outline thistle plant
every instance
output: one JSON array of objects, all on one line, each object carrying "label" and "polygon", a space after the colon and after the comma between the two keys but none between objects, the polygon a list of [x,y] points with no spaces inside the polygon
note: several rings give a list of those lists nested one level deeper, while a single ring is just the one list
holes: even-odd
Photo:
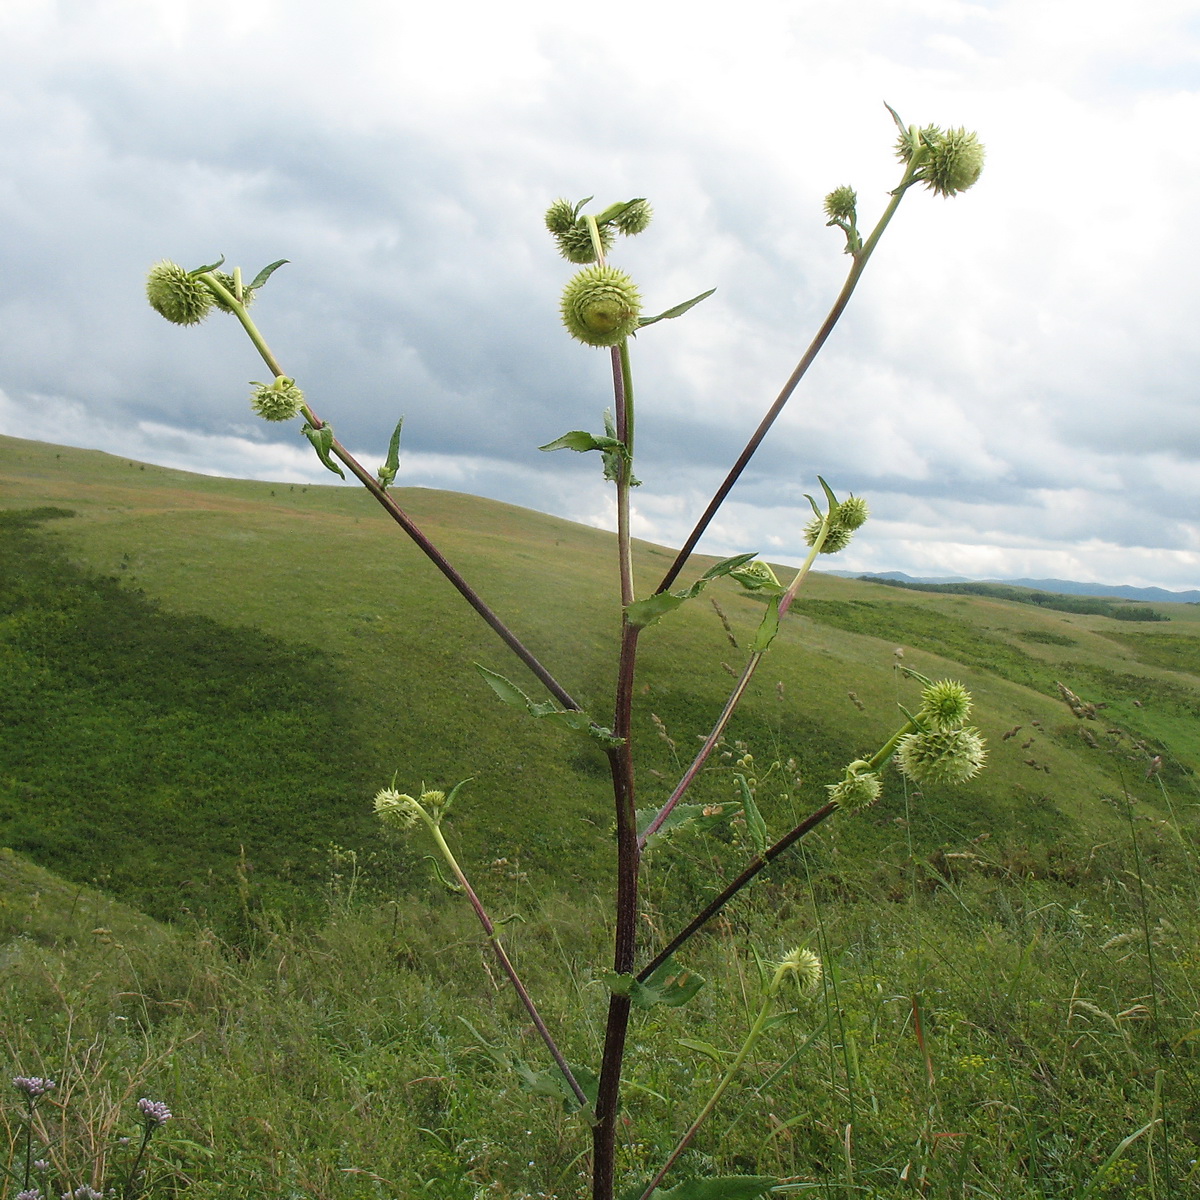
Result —
[{"label": "thistle plant", "polygon": [[[841,778],[826,784],[825,802],[782,834],[772,834],[745,772],[736,772],[737,800],[717,814],[685,799],[712,756],[816,560],[846,548],[870,516],[865,500],[852,494],[841,498],[820,476],[804,535],[809,553],[785,582],[752,552],[724,559],[682,587],[677,583],[704,533],[837,324],[884,233],[910,189],[919,184],[947,198],[973,187],[983,168],[983,148],[973,132],[905,124],[889,109],[899,130],[901,177],[873,229],[860,231],[858,194],[847,184],[831,190],[823,204],[828,226],[841,230],[850,264],[845,282],[824,321],[661,579],[648,591],[635,578],[631,549],[631,490],[635,485],[635,402],[632,346],[651,326],[681,317],[712,294],[711,289],[648,317],[642,288],[608,258],[622,238],[643,235],[652,224],[652,209],[643,197],[617,202],[594,213],[584,201],[555,200],[544,223],[562,257],[579,268],[565,283],[560,303],[563,326],[574,340],[607,353],[614,395],[601,432],[573,429],[540,448],[597,454],[616,499],[620,643],[612,716],[589,714],[418,527],[389,490],[399,474],[402,418],[390,437],[385,461],[373,474],[349,453],[272,351],[248,311],[252,298],[283,262],[274,262],[244,285],[240,270],[225,272],[222,261],[189,270],[167,261],[152,268],[146,290],[151,306],[172,323],[192,326],[217,310],[235,317],[265,362],[271,381],[253,383],[252,409],[266,421],[302,420],[301,430],[328,471],[354,476],[545,689],[546,698],[531,697],[501,674],[479,666],[481,679],[501,701],[583,740],[607,762],[614,802],[612,967],[598,976],[608,995],[601,1059],[594,1067],[568,1063],[508,954],[481,897],[451,848],[443,825],[464,783],[447,792],[421,785],[415,797],[389,786],[376,795],[375,810],[383,821],[402,830],[420,829],[433,840],[446,871],[441,878],[471,904],[497,960],[542,1039],[552,1064],[542,1073],[511,1059],[533,1090],[556,1095],[583,1117],[579,1133],[590,1136],[592,1200],[614,1200],[619,1178],[616,1137],[630,1025],[636,1011],[687,1004],[704,983],[675,956],[696,933],[739,896],[768,865],[835,813],[859,810],[879,801],[889,761],[922,786],[967,782],[982,768],[986,752],[978,731],[966,725],[971,699],[959,683],[902,672],[921,685],[920,702],[881,746],[849,763]],[[633,706],[641,631],[659,623],[722,577],[763,602],[764,612],[737,680],[693,759],[670,792],[639,809]],[[647,850],[688,831],[700,833],[736,813],[743,821],[753,853],[727,885],[652,954],[641,946],[639,889],[650,866]],[[821,965],[809,951],[799,948],[761,971],[759,1005],[741,1049],[670,1155],[651,1177],[623,1179],[621,1195],[628,1200],[719,1200],[765,1195],[778,1181],[768,1176],[722,1176],[661,1186],[758,1041],[784,1015],[776,1011],[787,980],[796,979],[810,990],[820,985]]]}]

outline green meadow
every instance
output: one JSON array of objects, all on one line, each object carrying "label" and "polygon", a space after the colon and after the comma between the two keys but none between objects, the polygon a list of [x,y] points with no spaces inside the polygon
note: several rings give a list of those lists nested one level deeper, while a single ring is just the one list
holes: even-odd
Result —
[{"label": "green meadow", "polygon": [[[93,452],[0,437],[0,1033],[14,1074],[60,1078],[43,1130],[57,1195],[118,1163],[132,1099],[166,1098],[177,1117],[155,1140],[153,1187],[165,1195],[323,1197],[578,1197],[587,1128],[553,1099],[526,1093],[510,1056],[544,1066],[523,1013],[503,988],[465,902],[438,883],[422,842],[385,833],[370,814],[377,789],[466,786],[446,829],[520,965],[573,1062],[598,1060],[607,989],[612,823],[607,761],[589,745],[499,704],[473,665],[502,672],[539,700],[539,687],[362,491],[209,478]],[[916,790],[893,770],[875,807],[826,821],[690,948],[685,959],[709,981],[692,1006],[644,1014],[634,1032],[622,1168],[632,1185],[668,1152],[744,1036],[756,961],[806,943],[826,962],[825,990],[761,1043],[757,1060],[689,1151],[693,1173],[770,1173],[823,1196],[1049,1200],[1200,1195],[1200,877],[1200,606],[1156,604],[1154,623],[981,596],[910,590],[816,574],[805,585],[695,799],[715,805],[734,799],[733,763],[750,754],[759,807],[776,837],[822,803],[847,762],[877,750],[918,698],[895,664],[967,684],[990,752],[986,771],[963,787]],[[399,487],[395,497],[556,676],[602,722],[610,706],[620,621],[611,534],[469,495]],[[664,800],[727,696],[763,607],[723,580],[644,635],[636,703],[640,804]],[[644,935],[651,947],[750,856],[739,826],[654,850]],[[647,593],[670,561],[669,549],[639,542],[634,566]],[[0,1115],[10,1149],[24,1144],[15,1100]]]}]

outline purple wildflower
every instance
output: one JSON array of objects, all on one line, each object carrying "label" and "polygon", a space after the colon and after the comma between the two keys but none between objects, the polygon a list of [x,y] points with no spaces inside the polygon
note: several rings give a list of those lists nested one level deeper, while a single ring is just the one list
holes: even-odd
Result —
[{"label": "purple wildflower", "polygon": [[162,1101],[153,1101],[147,1098],[140,1098],[137,1105],[146,1123],[148,1128],[161,1127],[172,1118],[172,1114],[166,1103]]},{"label": "purple wildflower", "polygon": [[60,1200],[103,1200],[103,1193],[95,1190],[87,1185],[81,1185],[73,1191],[64,1192]]},{"label": "purple wildflower", "polygon": [[42,1159],[36,1159],[32,1165],[34,1170],[41,1172],[49,1171],[50,1166],[49,1161]]},{"label": "purple wildflower", "polygon": [[42,1195],[39,1188],[34,1188],[26,1190],[17,1193],[16,1200],[42,1200]]},{"label": "purple wildflower", "polygon": [[39,1099],[56,1086],[55,1080],[41,1077],[31,1077],[17,1076],[12,1079],[13,1086],[31,1100]]}]

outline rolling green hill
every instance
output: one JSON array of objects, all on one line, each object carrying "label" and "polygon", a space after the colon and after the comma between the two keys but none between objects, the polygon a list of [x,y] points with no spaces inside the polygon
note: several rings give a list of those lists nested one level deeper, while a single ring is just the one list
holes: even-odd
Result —
[{"label": "rolling green hill", "polygon": [[[506,860],[566,887],[594,888],[603,877],[608,809],[606,764],[593,750],[497,704],[472,667],[476,661],[507,674],[536,696],[539,688],[361,491],[209,478],[91,452],[0,438],[0,505],[6,513],[0,642],[8,673],[0,786],[0,842],[75,880],[101,883],[160,917],[265,904],[301,911],[326,871],[330,844],[388,858],[402,872],[415,863],[383,842],[368,816],[370,796],[395,774],[402,789],[474,779],[454,829],[476,861]],[[882,804],[843,829],[847,848],[873,860],[970,841],[986,833],[999,854],[1066,858],[1112,836],[1119,822],[1112,801],[1127,789],[1150,816],[1163,817],[1158,782],[1193,797],[1200,754],[1200,630],[1196,610],[1177,605],[1150,633],[1104,617],[1058,613],[1000,600],[903,591],[819,575],[810,580],[730,734],[763,761],[795,759],[800,779],[773,823],[817,806],[844,763],[878,746],[913,693],[896,679],[894,651],[927,675],[960,677],[975,693],[978,723],[991,742],[989,769],[968,787],[922,798],[922,821],[897,826],[907,803],[894,773]],[[617,623],[610,535],[533,512],[454,493],[399,488],[399,500],[569,689],[602,719],[609,704]],[[762,609],[732,587],[717,587],[645,635],[638,699],[645,804],[669,790],[672,770],[716,714],[745,651],[734,647],[708,597],[714,596],[744,647]],[[646,590],[669,559],[666,549],[640,543],[636,565]],[[1098,708],[1098,720],[1078,720],[1060,698],[1058,681]],[[718,770],[705,779],[701,797],[728,796],[731,781]],[[1145,778],[1155,754],[1162,774]]]},{"label": "rolling green hill", "polygon": [[[365,496],[348,489],[212,479],[95,453],[0,437],[0,847],[0,1038],[12,1075],[56,1077],[33,1147],[50,1165],[30,1181],[23,1106],[0,1100],[0,1143],[10,1149],[0,1200],[39,1180],[47,1196],[123,1178],[139,1095],[166,1099],[177,1116],[151,1147],[152,1195],[181,1200],[262,1194],[334,1200],[576,1198],[590,1131],[555,1100],[523,1093],[505,1055],[544,1065],[526,1014],[497,980],[465,901],[432,884],[421,846],[388,841],[368,814],[375,790],[473,779],[446,825],[494,915],[508,916],[503,938],[571,1062],[598,1064],[606,1017],[611,823],[606,762],[591,746],[500,706],[471,666],[478,661],[541,693]],[[1182,1200],[1200,1187],[1200,1005],[1196,922],[1200,744],[1200,609],[1177,605],[1149,627],[986,597],[939,595],[817,575],[807,583],[698,797],[731,797],[731,759],[752,752],[760,805],[773,834],[820,804],[847,761],[876,749],[917,695],[893,664],[967,682],[990,747],[988,769],[963,787],[913,790],[892,770],[878,805],[821,825],[687,947],[687,966],[709,980],[692,1005],[637,1014],[623,1113],[622,1189],[646,1179],[705,1101],[745,1035],[757,959],[810,945],[826,963],[823,987],[765,1039],[679,1168],[696,1174],[769,1172],[823,1196],[952,1200]],[[573,693],[605,719],[619,618],[609,535],[525,510],[450,493],[400,488],[400,501]],[[721,582],[645,634],[636,708],[642,803],[662,799],[725,698],[762,608]],[[642,898],[646,944],[659,946],[747,848],[710,839],[655,851]],[[639,544],[636,569],[647,591],[670,559],[666,549]]]}]

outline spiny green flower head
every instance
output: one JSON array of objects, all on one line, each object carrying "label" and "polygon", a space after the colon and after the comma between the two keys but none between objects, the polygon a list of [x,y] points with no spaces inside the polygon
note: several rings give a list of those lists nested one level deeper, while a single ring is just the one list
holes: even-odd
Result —
[{"label": "spiny green flower head", "polygon": [[[237,294],[234,274],[215,270],[211,273],[235,298]],[[254,291],[243,283],[241,301],[244,307],[249,307],[253,301]],[[234,309],[214,293],[213,298],[215,305],[219,310],[232,313]]]},{"label": "spiny green flower head", "polygon": [[[845,549],[853,539],[853,530],[839,523],[836,518],[831,522],[820,552],[824,554],[833,554]],[[819,536],[823,522],[821,518],[814,516],[805,527],[804,533],[806,544],[811,547],[815,544]]]},{"label": "spiny green flower head", "polygon": [[164,259],[152,267],[148,274],[146,286],[147,297],[152,308],[170,322],[184,326],[200,324],[215,304],[214,296],[209,289],[178,264]]},{"label": "spiny green flower head", "polygon": [[636,331],[641,308],[641,298],[636,286],[628,275],[613,267],[594,265],[579,271],[567,284],[562,297],[561,310],[564,325],[574,338],[592,346],[605,347],[617,345]]},{"label": "spiny green flower head", "polygon": [[921,128],[910,126],[906,128],[902,127],[896,148],[896,157],[906,164],[910,162],[914,154],[923,147],[929,146],[933,140],[941,136],[942,132],[938,126],[932,124]]},{"label": "spiny green flower head", "polygon": [[653,214],[651,205],[643,198],[632,202],[614,218],[613,223],[621,234],[625,236],[635,236],[643,232],[650,224]]},{"label": "spiny green flower head", "polygon": [[950,197],[968,189],[978,181],[984,165],[985,150],[976,133],[967,131],[962,127],[940,133],[929,142],[929,158],[921,171],[927,187],[944,197]]},{"label": "spiny green flower head", "polygon": [[897,746],[896,761],[901,772],[918,784],[954,784],[964,782],[978,774],[986,760],[985,742],[976,728],[968,727],[950,730],[934,730],[909,734],[902,738]]},{"label": "spiny green flower head", "polygon": [[[587,222],[581,221],[555,236],[561,255],[569,261],[576,264],[588,264],[596,261],[595,248]],[[603,252],[607,254],[613,244],[613,233],[611,225],[598,225],[599,238]]]},{"label": "spiny green flower head", "polygon": [[870,770],[868,762],[860,760],[848,765],[844,778],[836,784],[826,785],[830,800],[838,803],[842,808],[852,811],[870,806],[878,800],[882,791],[882,783],[878,774]]},{"label": "spiny green flower head", "polygon": [[385,824],[404,829],[411,828],[419,818],[422,812],[419,805],[411,796],[399,793],[395,788],[385,788],[377,794],[374,801],[374,812]]},{"label": "spiny green flower head", "polygon": [[853,221],[856,217],[856,206],[857,198],[855,190],[847,185],[837,188],[825,197],[824,210],[827,216],[833,221]]},{"label": "spiny green flower head", "polygon": [[939,681],[924,689],[922,696],[922,706],[917,715],[917,720],[938,730],[955,730],[963,725],[972,708],[972,699],[966,688],[960,683],[949,679]]},{"label": "spiny green flower head", "polygon": [[869,509],[863,498],[850,495],[839,504],[835,517],[836,524],[851,531],[857,530],[865,523],[869,516]]},{"label": "spiny green flower head", "polygon": [[798,947],[789,952],[777,965],[770,989],[772,993],[778,990],[784,979],[790,976],[794,978],[801,991],[813,992],[819,987],[823,974],[822,964],[818,956],[808,949]]},{"label": "spiny green flower head", "polygon": [[545,215],[545,223],[547,228],[552,234],[559,235],[567,233],[575,224],[577,219],[577,208],[564,198],[560,198],[551,205]]},{"label": "spiny green flower head", "polygon": [[265,420],[277,422],[291,419],[298,415],[304,400],[304,394],[291,377],[279,376],[271,384],[255,383],[255,389],[251,397],[251,406],[257,414]]}]

